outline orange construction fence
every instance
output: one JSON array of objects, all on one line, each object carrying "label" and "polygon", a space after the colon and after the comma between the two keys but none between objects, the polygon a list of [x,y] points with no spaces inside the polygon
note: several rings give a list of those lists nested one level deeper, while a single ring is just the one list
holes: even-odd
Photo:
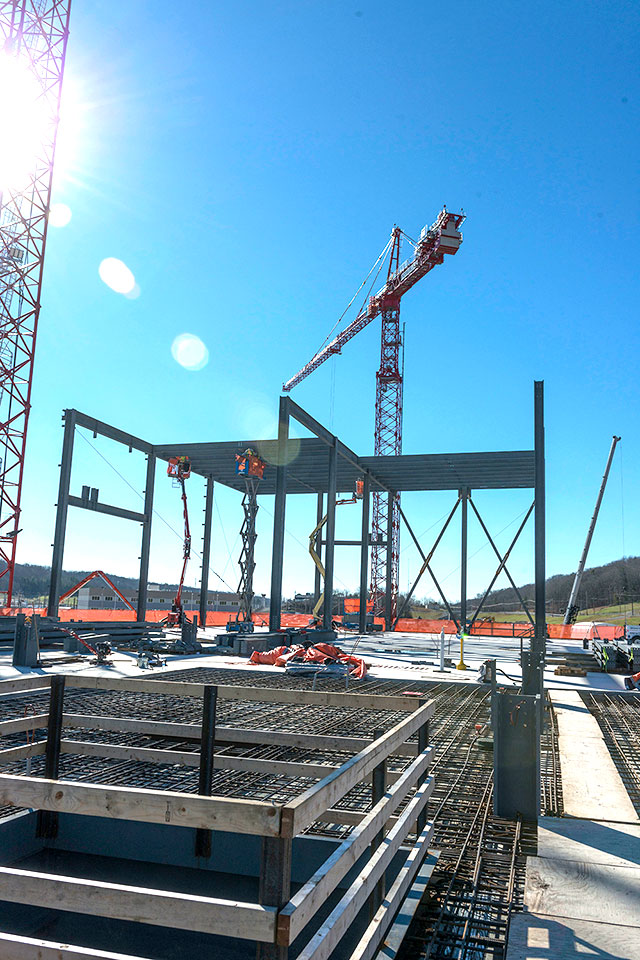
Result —
[{"label": "orange construction fence", "polygon": [[[609,640],[624,637],[624,626],[591,622],[582,622],[574,625],[547,624],[549,639],[568,640],[598,639]],[[128,610],[93,610],[61,607],[58,612],[62,622],[78,621],[93,622],[116,621],[135,621],[135,612]],[[531,623],[476,621],[469,633],[480,636],[515,637],[530,638],[533,634]],[[445,634],[454,634],[458,631],[455,622],[450,620],[414,619],[400,619],[394,629],[399,632],[439,634],[444,626]],[[281,624],[283,628],[300,628],[308,626],[310,618],[308,614],[282,613]],[[221,611],[208,611],[206,619],[206,626],[223,627],[232,617],[229,613]],[[12,616],[18,613],[46,615],[46,609],[20,608],[0,608],[0,616]],[[159,622],[167,616],[167,611],[151,610],[146,613],[146,622]],[[268,625],[268,614],[253,614],[253,620],[256,625]],[[382,620],[375,618],[375,624],[383,624]],[[339,622],[342,617],[334,617]]]}]

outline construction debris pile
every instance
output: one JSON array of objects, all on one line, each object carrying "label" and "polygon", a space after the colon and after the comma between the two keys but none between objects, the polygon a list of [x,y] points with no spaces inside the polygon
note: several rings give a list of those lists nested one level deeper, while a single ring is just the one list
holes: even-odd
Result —
[{"label": "construction debris pile", "polygon": [[262,665],[273,665],[284,668],[289,666],[326,667],[338,665],[354,679],[362,679],[367,675],[368,665],[361,657],[346,654],[338,647],[328,643],[319,642],[310,644],[294,644],[290,646],[279,646],[264,652],[254,651],[249,659],[249,664]]}]

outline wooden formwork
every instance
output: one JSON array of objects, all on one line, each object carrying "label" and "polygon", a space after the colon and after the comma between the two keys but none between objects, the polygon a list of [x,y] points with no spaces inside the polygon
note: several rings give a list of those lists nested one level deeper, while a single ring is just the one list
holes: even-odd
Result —
[{"label": "wooden formwork", "polygon": [[[0,764],[45,754],[49,777],[0,774],[0,803],[46,811],[50,831],[58,814],[69,813],[259,836],[262,840],[259,903],[240,902],[0,867],[0,900],[257,941],[261,958],[285,958],[288,946],[301,935],[350,870],[370,851],[365,864],[320,928],[310,926],[308,941],[297,960],[326,960],[367,901],[373,918],[356,951],[358,960],[373,958],[425,857],[432,831],[424,811],[434,783],[428,772],[432,757],[427,731],[434,704],[406,697],[226,686],[213,687],[189,682],[67,675],[63,678],[39,676],[0,682],[0,695],[53,687],[49,713],[0,722],[0,736],[47,727],[47,739],[0,751]],[[197,725],[65,713],[62,703],[65,687],[215,699],[397,711],[405,716],[383,735],[369,739],[216,726],[213,736]],[[59,754],[65,753],[201,767],[199,771],[224,768],[315,779],[316,783],[290,801],[283,803],[66,781],[56,776]],[[304,886],[291,896],[291,852],[294,839],[318,820],[353,824],[353,829]],[[223,756],[214,751],[214,741],[247,744],[275,742],[309,750],[338,750],[352,754],[341,766]],[[200,753],[64,739],[64,727],[201,739]],[[37,943],[39,957],[116,957],[99,951],[20,938],[2,932],[2,957],[9,960],[26,957]],[[336,804],[359,784],[372,781],[372,805],[368,813],[336,810]],[[384,890],[385,873],[401,848],[408,853],[389,891]],[[395,755],[409,758],[402,773],[386,774],[386,761]]]}]

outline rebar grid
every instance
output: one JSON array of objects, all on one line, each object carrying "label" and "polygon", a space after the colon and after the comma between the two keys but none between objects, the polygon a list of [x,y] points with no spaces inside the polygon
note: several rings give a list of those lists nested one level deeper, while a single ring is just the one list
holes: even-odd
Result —
[{"label": "rebar grid", "polygon": [[583,701],[598,723],[602,731],[605,742],[636,811],[640,816],[640,694],[632,696],[613,693],[581,693]]},{"label": "rebar grid", "polygon": [[[498,819],[492,813],[493,753],[478,746],[474,724],[485,724],[490,718],[490,687],[401,680],[372,680],[355,688],[365,693],[396,694],[411,692],[435,700],[435,715],[429,726],[435,757],[432,769],[436,783],[427,811],[434,824],[433,847],[442,851],[425,897],[410,928],[399,960],[481,960],[504,960],[511,910],[521,908],[524,883],[524,836],[529,825]],[[407,714],[379,711],[219,700],[218,724],[233,727],[369,737],[375,727],[387,729]],[[61,778],[117,785],[197,792],[198,774],[195,768],[64,754],[61,760]],[[161,695],[69,689],[65,698],[65,712],[200,723],[201,700]],[[218,770],[214,775],[213,793],[220,796],[246,797],[279,803],[287,802],[313,783],[313,779]],[[161,676],[206,683],[308,689],[310,680],[266,673],[200,668]],[[562,815],[562,797],[555,716],[550,708],[550,720],[542,739],[541,807],[546,814]],[[311,751],[285,746],[220,744],[215,751],[228,755],[305,762],[343,763],[347,755],[328,750]],[[198,752],[198,741],[136,734],[65,728],[64,738]],[[339,809],[362,814],[371,809],[371,785],[362,782],[336,804]],[[23,716],[26,702],[34,712],[47,712],[47,692],[27,698],[12,698],[2,716]],[[317,822],[306,831],[342,839],[353,829],[348,825]],[[321,689],[344,691],[341,680],[326,680]],[[32,775],[43,775],[44,759],[32,758]],[[24,773],[25,760],[4,766],[5,772]],[[407,758],[392,758],[389,769],[400,770],[409,762]],[[24,742],[25,734],[19,734],[9,738],[14,746]]]}]

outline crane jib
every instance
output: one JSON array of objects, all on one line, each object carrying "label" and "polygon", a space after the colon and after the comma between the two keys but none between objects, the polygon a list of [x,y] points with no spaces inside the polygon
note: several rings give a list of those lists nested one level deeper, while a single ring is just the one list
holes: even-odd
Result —
[{"label": "crane jib", "polygon": [[442,263],[445,255],[454,255],[462,242],[460,227],[465,218],[463,213],[449,213],[445,207],[431,227],[424,228],[416,245],[413,257],[402,264],[390,275],[382,288],[371,297],[355,319],[332,341],[324,347],[293,377],[283,384],[283,391],[288,392],[331,357],[341,352],[343,346],[377,317],[382,311],[399,307],[401,297],[436,266]]}]

